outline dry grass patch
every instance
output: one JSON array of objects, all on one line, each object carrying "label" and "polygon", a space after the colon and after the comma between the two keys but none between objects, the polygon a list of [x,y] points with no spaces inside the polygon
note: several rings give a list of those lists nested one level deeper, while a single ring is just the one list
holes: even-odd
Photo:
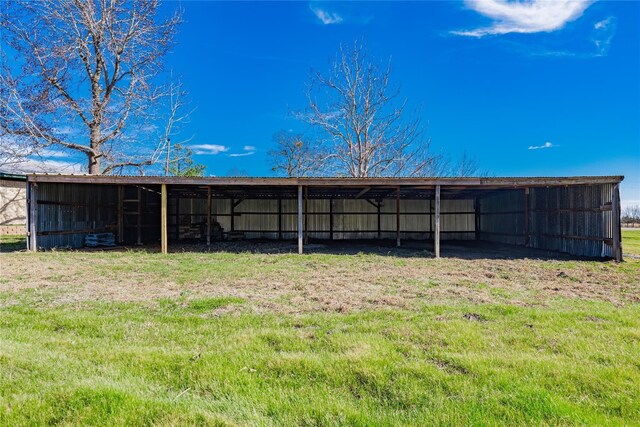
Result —
[{"label": "dry grass patch", "polygon": [[558,297],[610,302],[619,305],[640,301],[640,262],[634,260],[624,263],[535,259],[475,259],[451,257],[437,260],[420,256],[406,257],[371,254],[341,255],[313,254],[301,256],[288,254],[178,253],[167,256],[143,251],[123,252],[60,252],[3,254],[0,290],[8,301],[25,291],[36,292],[47,304],[80,303],[89,301],[152,302],[162,299],[192,299],[216,297],[236,297],[247,301],[242,310],[296,313],[315,311],[347,312],[379,307],[415,308],[425,304],[444,304],[452,301],[484,304],[495,303],[527,306],[544,305]]}]

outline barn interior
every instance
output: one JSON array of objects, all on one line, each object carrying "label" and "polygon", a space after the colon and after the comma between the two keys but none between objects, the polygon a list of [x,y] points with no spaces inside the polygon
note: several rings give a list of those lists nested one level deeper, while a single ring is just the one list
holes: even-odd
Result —
[{"label": "barn interior", "polygon": [[298,241],[298,252],[304,252],[305,245],[316,242],[330,243],[335,247],[355,241],[380,245],[424,248],[440,257],[441,245],[451,242],[485,243],[487,250],[493,245],[507,245],[589,257],[621,259],[618,186],[623,177],[515,178],[399,178],[357,179],[335,178],[220,178],[136,177],[95,177],[79,175],[29,175],[28,182],[30,249],[82,248],[89,234],[112,233],[118,246],[159,245],[165,253],[171,246],[198,245],[214,246],[220,242],[245,241],[257,246],[266,241]]}]

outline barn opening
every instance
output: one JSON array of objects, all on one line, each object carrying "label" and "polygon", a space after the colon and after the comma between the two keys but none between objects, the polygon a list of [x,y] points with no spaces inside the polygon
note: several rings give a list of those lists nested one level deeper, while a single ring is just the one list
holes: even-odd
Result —
[{"label": "barn opening", "polygon": [[83,248],[87,234],[112,233],[118,245],[160,244],[162,252],[167,252],[170,245],[180,243],[214,244],[219,241],[268,239],[296,241],[300,253],[309,241],[345,242],[354,240],[391,242],[398,246],[411,242],[424,242],[436,256],[441,256],[441,242],[472,241],[535,248],[580,256],[621,259],[619,185],[624,177],[463,178],[207,178],[59,175],[36,174],[27,176],[28,222],[28,248],[34,250],[60,247]]}]

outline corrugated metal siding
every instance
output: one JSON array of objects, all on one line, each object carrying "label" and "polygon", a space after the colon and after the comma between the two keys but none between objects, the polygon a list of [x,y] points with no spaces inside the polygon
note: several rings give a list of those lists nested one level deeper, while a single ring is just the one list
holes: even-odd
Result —
[{"label": "corrugated metal siding", "polygon": [[[117,223],[116,205],[117,199],[117,186],[95,186],[83,184],[63,184],[39,183],[37,189],[38,211],[38,232],[67,231],[93,229],[101,229]],[[84,243],[84,236],[88,233],[85,231],[77,234],[67,234],[45,235],[38,236],[38,246],[43,248],[64,247],[82,247]]]},{"label": "corrugated metal siding", "polygon": [[[602,241],[612,238],[612,213],[610,209],[613,189],[613,184],[553,187],[531,187],[529,198],[529,247],[562,252],[575,255],[597,257],[613,257],[613,245]],[[500,190],[479,198],[481,240],[520,245],[525,245],[525,199],[524,188],[515,190]]]},{"label": "corrugated metal siding", "polygon": [[614,256],[612,243],[604,242],[604,239],[612,239],[613,233],[613,226],[611,206],[613,190],[613,185],[605,184],[603,185],[593,185],[541,188],[532,188],[530,198],[530,243],[532,247],[564,252],[576,255],[596,257],[610,257]]},{"label": "corrugated metal siding", "polygon": [[[614,186],[610,184],[555,187],[535,187],[530,189],[529,204],[529,247],[565,252],[575,255],[613,257],[613,221],[611,207]],[[78,230],[75,234],[38,235],[38,246],[45,248],[60,247],[81,247],[88,229],[117,228],[117,186],[81,184],[38,183],[38,232]],[[479,198],[480,214],[480,238],[484,240],[521,245],[525,243],[524,189],[490,191]],[[334,214],[333,239],[374,239],[378,237],[378,215],[376,207],[366,200],[334,199],[332,209]],[[233,221],[235,231],[245,231],[247,238],[278,238],[278,200],[246,199],[237,204]],[[433,239],[435,202],[430,200],[400,200],[400,225],[401,239]],[[441,227],[443,240],[475,238],[474,200],[446,200],[442,201]],[[176,239],[177,219],[195,224],[206,222],[207,200],[169,197],[169,237]],[[306,221],[310,237],[324,239],[330,238],[330,200],[311,199],[306,202],[308,215]],[[143,217],[143,243],[157,242],[159,234],[159,187],[143,190],[145,210]],[[396,198],[383,200],[380,218],[381,238],[392,239],[396,238]],[[282,200],[282,238],[295,239],[297,232],[297,200]],[[212,199],[212,220],[219,222],[225,231],[231,231],[232,200]],[[134,216],[125,216],[125,243],[132,243],[135,239]],[[125,199],[130,199],[137,194],[136,186],[125,186]]]},{"label": "corrugated metal siding", "polygon": [[[337,240],[344,239],[377,239],[378,217],[376,207],[363,199],[341,199],[329,200],[310,199],[305,202],[308,214],[305,222],[311,238],[330,239],[330,203],[333,203],[333,238]],[[247,238],[259,238],[278,239],[278,200],[247,199],[240,202],[234,209],[234,231],[244,231]],[[400,229],[402,238],[418,240],[432,239],[435,218],[433,214],[435,203],[428,200],[400,200]],[[474,239],[473,200],[442,200],[442,239]],[[297,200],[282,199],[282,236],[285,240],[297,237]],[[386,199],[381,207],[380,226],[382,238],[396,239],[396,199]],[[206,199],[188,199],[182,198],[180,202],[180,214],[183,219],[190,216],[192,223],[206,222]],[[213,199],[212,204],[212,219],[220,224],[226,232],[231,230],[231,200]],[[170,214],[170,235],[175,238],[175,217]],[[175,199],[169,199],[169,212],[175,212]]]},{"label": "corrugated metal siding", "polygon": [[524,245],[524,190],[504,190],[479,197],[479,205],[480,217],[479,221],[480,237],[481,240],[497,242],[509,244]]}]

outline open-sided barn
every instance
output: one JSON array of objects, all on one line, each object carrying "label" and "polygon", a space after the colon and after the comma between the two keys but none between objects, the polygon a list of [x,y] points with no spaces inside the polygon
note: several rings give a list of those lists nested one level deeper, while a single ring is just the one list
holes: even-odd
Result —
[{"label": "open-sided barn", "polygon": [[81,247],[88,233],[113,232],[119,244],[150,244],[159,242],[164,253],[172,242],[194,240],[209,244],[214,240],[235,238],[298,239],[298,252],[303,253],[305,239],[347,240],[354,239],[394,239],[399,246],[406,240],[425,240],[432,243],[435,255],[440,257],[440,242],[444,240],[476,240],[523,246],[584,256],[621,259],[619,186],[622,176],[585,177],[485,178],[199,178],[138,176],[108,176],[35,174],[27,176],[29,248]]}]

